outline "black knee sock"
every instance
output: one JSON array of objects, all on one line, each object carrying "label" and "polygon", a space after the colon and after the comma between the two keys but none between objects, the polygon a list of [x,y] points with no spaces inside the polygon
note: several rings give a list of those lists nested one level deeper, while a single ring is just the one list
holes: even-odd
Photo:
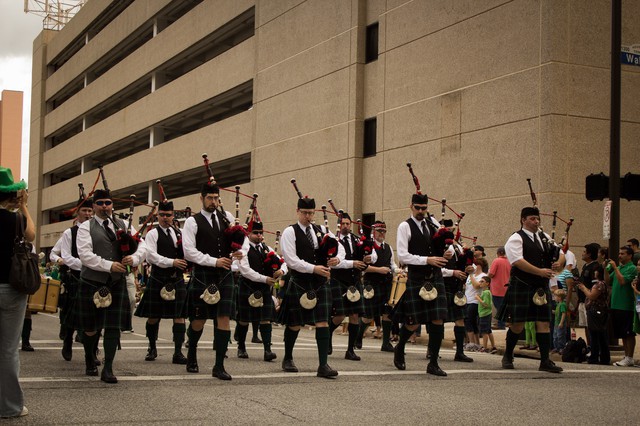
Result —
[{"label": "black knee sock", "polygon": [[399,332],[399,338],[397,346],[397,350],[402,351],[404,351],[406,343],[414,332],[414,331],[410,330],[405,327],[402,327]]},{"label": "black knee sock", "polygon": [[390,321],[383,320],[382,323],[382,332],[383,336],[382,337],[382,341],[383,345],[389,343],[390,335],[392,326],[392,322]]},{"label": "black knee sock", "polygon": [[454,334],[456,342],[456,355],[460,355],[464,353],[465,326],[454,326]]},{"label": "black knee sock", "polygon": [[94,364],[94,350],[95,342],[97,339],[97,334],[91,336],[87,336],[89,335],[83,333],[82,340],[85,352],[85,362],[87,366]]},{"label": "black knee sock", "polygon": [[357,338],[359,334],[359,325],[350,323],[348,325],[348,344],[347,351],[353,351],[355,344]]},{"label": "black knee sock", "polygon": [[95,336],[93,351],[95,357],[97,357],[97,356],[99,345],[100,338],[102,337],[102,330],[98,330],[98,331]]},{"label": "black knee sock", "polygon": [[191,323],[188,328],[187,332],[189,339],[189,344],[188,353],[193,355],[194,357],[197,352],[197,348],[200,337],[201,338],[203,331],[203,329],[198,331],[194,330],[191,326]]},{"label": "black knee sock", "polygon": [[540,352],[541,362],[549,360],[550,340],[550,333],[542,333],[538,332],[536,335],[536,339],[539,347]]},{"label": "black knee sock", "polygon": [[238,322],[236,326],[237,334],[238,349],[245,351],[246,351],[246,339],[248,331],[249,326],[247,325],[243,325],[239,323]]},{"label": "black knee sock", "polygon": [[32,328],[32,319],[30,318],[25,318],[23,323],[22,334],[22,345],[29,345],[30,343],[30,336]]},{"label": "black knee sock", "polygon": [[[358,331],[357,340],[359,342],[361,342],[365,333],[367,328],[371,323],[372,322],[366,323],[364,323],[361,319]],[[348,325],[351,326],[351,324]]]},{"label": "black knee sock", "polygon": [[259,327],[260,332],[263,342],[264,350],[266,351],[270,351],[272,335],[272,325],[270,324],[260,324]]},{"label": "black knee sock", "polygon": [[[215,367],[223,367],[226,353],[228,346],[229,339],[231,334],[230,330],[221,330],[216,328],[214,332],[217,341],[215,363]],[[246,331],[245,336],[246,338]]]},{"label": "black knee sock", "polygon": [[427,325],[429,337],[428,347],[430,354],[430,364],[438,365],[439,352],[444,335],[444,324],[433,324],[431,323]]},{"label": "black knee sock", "polygon": [[259,321],[254,321],[256,322],[252,322],[252,329],[253,337],[258,337],[259,323]]},{"label": "black knee sock", "polygon": [[300,330],[295,331],[286,326],[284,333],[284,343],[285,349],[284,360],[293,360],[293,349]]},{"label": "black knee sock", "polygon": [[66,347],[71,348],[73,344],[73,339],[74,329],[69,327],[63,326],[64,328],[64,334],[63,345]]},{"label": "black knee sock", "polygon": [[177,355],[182,353],[182,346],[184,342],[185,338],[186,325],[183,323],[174,323],[172,327],[173,338],[174,344],[174,354]]},{"label": "black knee sock", "polygon": [[113,364],[120,336],[120,331],[115,329],[106,329],[104,333],[103,341],[104,349],[104,354],[105,358],[104,367],[106,369],[111,369]]},{"label": "black knee sock", "polygon": [[377,316],[377,314],[374,318],[374,325],[375,323],[376,327],[380,327],[381,325],[381,320],[380,316]]},{"label": "black knee sock", "polygon": [[159,323],[159,322],[152,324],[147,321],[145,326],[146,330],[146,337],[148,338],[149,342],[149,346],[152,350],[156,348],[156,342],[158,337]]},{"label": "black knee sock", "polygon": [[[316,327],[316,340],[317,344],[319,361],[319,365],[322,366],[327,364],[329,335],[330,335],[328,327]],[[357,324],[353,324],[353,326],[357,328]]]},{"label": "black knee sock", "polygon": [[518,341],[519,335],[519,334],[514,333],[510,328],[507,332],[506,339],[506,346],[504,356],[507,357],[513,358],[513,354]]}]

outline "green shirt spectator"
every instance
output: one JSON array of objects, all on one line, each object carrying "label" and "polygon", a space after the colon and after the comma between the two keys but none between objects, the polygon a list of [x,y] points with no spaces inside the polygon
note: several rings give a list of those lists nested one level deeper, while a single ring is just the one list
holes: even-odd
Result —
[{"label": "green shirt spectator", "polygon": [[479,317],[485,317],[492,314],[492,297],[490,289],[484,289],[481,295],[482,302],[478,304],[478,313]]},{"label": "green shirt spectator", "polygon": [[636,269],[632,262],[627,262],[627,263],[618,267],[619,272],[624,278],[624,282],[623,286],[618,280],[618,277],[614,270],[609,265],[607,268],[607,272],[611,280],[611,287],[612,291],[611,296],[611,309],[615,309],[629,311],[635,311],[635,298],[633,290],[631,286],[631,281],[636,277]]}]

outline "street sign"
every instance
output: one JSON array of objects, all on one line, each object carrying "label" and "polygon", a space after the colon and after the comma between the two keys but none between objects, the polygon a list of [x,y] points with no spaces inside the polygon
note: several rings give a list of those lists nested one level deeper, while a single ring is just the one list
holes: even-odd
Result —
[{"label": "street sign", "polygon": [[635,44],[628,46],[621,46],[621,57],[620,59],[622,64],[640,66],[640,44]]},{"label": "street sign", "polygon": [[604,205],[603,216],[603,239],[605,240],[609,240],[610,238],[611,212],[611,207],[612,203],[611,200],[607,200]]}]

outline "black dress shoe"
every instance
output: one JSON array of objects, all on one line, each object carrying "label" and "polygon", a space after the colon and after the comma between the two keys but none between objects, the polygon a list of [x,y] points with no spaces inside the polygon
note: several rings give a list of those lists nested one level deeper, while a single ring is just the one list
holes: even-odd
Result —
[{"label": "black dress shoe", "polygon": [[225,371],[224,367],[220,367],[214,366],[212,372],[212,377],[215,377],[221,380],[232,380],[232,377]]},{"label": "black dress shoe", "polygon": [[104,383],[109,383],[113,384],[118,382],[117,378],[115,376],[110,368],[103,368],[102,372],[101,373],[101,381],[106,382]]},{"label": "black dress shoe", "polygon": [[468,363],[473,362],[473,359],[467,356],[463,353],[459,353],[461,354],[456,354],[454,358],[454,361],[460,362],[464,362]]},{"label": "black dress shoe", "polygon": [[563,371],[564,370],[560,367],[555,365],[555,363],[549,359],[550,360],[542,361],[540,362],[539,371],[543,371],[553,373],[559,373]]},{"label": "black dress shoe", "polygon": [[345,355],[345,359],[353,361],[360,361],[361,359],[361,357],[356,354],[352,351],[346,351]]},{"label": "black dress shoe", "polygon": [[146,356],[145,357],[145,361],[154,361],[157,357],[157,349],[155,348],[148,348],[148,352]]},{"label": "black dress shoe", "polygon": [[445,372],[436,364],[429,363],[426,372],[429,374],[442,377],[446,377],[447,373]]},{"label": "black dress shoe", "polygon": [[254,335],[251,340],[252,343],[262,344],[263,342],[258,336]]},{"label": "black dress shoe", "polygon": [[388,341],[381,346],[381,351],[386,352],[394,352],[394,347]]},{"label": "black dress shoe", "polygon": [[61,351],[63,359],[67,361],[71,361],[72,357],[72,347],[69,345],[63,345],[63,347]]},{"label": "black dress shoe", "polygon": [[513,358],[506,355],[504,355],[501,362],[502,364],[502,368],[505,369],[514,369]]},{"label": "black dress shoe", "polygon": [[93,361],[96,366],[100,366],[102,363],[98,357],[97,352],[93,354]]},{"label": "black dress shoe", "polygon": [[397,345],[394,349],[394,365],[397,369],[401,370],[405,370],[406,368],[404,352],[399,350],[399,348]]},{"label": "black dress shoe", "polygon": [[362,349],[363,343],[361,339],[357,339],[354,346],[355,346],[355,349]]},{"label": "black dress shoe", "polygon": [[324,364],[326,365],[319,366],[317,372],[317,376],[319,377],[328,378],[332,378],[338,376],[338,372],[330,367],[328,364]]},{"label": "black dress shoe", "polygon": [[270,362],[271,361],[276,359],[277,357],[277,355],[273,352],[269,350],[265,350],[264,353],[264,361]]},{"label": "black dress shoe", "polygon": [[29,344],[31,343],[23,343],[21,349],[22,351],[33,352],[34,350],[34,348]]},{"label": "black dress shoe", "polygon": [[94,365],[87,365],[86,367],[85,374],[88,376],[98,376],[98,370],[96,366]]},{"label": "black dress shoe", "polygon": [[283,371],[288,372],[292,372],[296,373],[299,371],[292,359],[289,360],[285,359],[282,362],[282,367]]},{"label": "black dress shoe", "polygon": [[180,352],[181,353],[174,354],[172,358],[172,362],[173,364],[186,365],[187,363],[187,358]]},{"label": "black dress shoe", "polygon": [[238,348],[237,353],[237,357],[242,359],[246,359],[249,358],[248,354],[245,350]]},{"label": "black dress shoe", "polygon": [[199,371],[195,349],[192,353],[191,349],[188,353],[187,358],[186,371],[192,373],[199,373]]}]

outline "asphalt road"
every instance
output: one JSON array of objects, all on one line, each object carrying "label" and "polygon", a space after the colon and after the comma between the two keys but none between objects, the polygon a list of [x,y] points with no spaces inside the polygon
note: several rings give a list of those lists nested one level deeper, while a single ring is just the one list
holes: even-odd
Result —
[{"label": "asphalt road", "polygon": [[471,354],[476,360],[470,364],[454,363],[451,349],[443,349],[440,365],[450,375],[444,379],[426,375],[425,345],[407,345],[407,370],[400,372],[393,367],[392,354],[380,352],[380,339],[365,338],[361,362],[345,361],[346,336],[334,335],[334,354],[329,359],[329,364],[340,372],[337,379],[316,378],[317,354],[313,331],[306,329],[301,332],[293,355],[301,373],[293,374],[281,372],[280,363],[283,352],[283,328],[274,328],[274,350],[280,358],[270,363],[262,361],[262,345],[248,343],[249,360],[236,359],[236,344],[230,345],[226,369],[234,377],[230,383],[210,377],[215,355],[211,348],[213,326],[208,322],[199,347],[200,374],[187,374],[185,367],[171,364],[172,346],[170,321],[160,323],[159,358],[152,362],[144,362],[147,344],[144,335],[144,319],[134,318],[134,333],[122,335],[122,349],[117,354],[113,369],[120,382],[114,385],[102,383],[98,377],[85,377],[82,346],[75,342],[72,362],[61,358],[57,315],[37,314],[33,319],[32,344],[37,351],[31,353],[21,352],[21,379],[29,414],[25,418],[1,421],[8,424],[255,424],[268,425],[297,423],[332,424],[539,424],[565,423],[570,424],[638,424],[634,401],[639,390],[640,368],[563,364],[564,373],[557,375],[537,371],[538,360],[517,358],[515,371],[501,370],[499,355]]}]

